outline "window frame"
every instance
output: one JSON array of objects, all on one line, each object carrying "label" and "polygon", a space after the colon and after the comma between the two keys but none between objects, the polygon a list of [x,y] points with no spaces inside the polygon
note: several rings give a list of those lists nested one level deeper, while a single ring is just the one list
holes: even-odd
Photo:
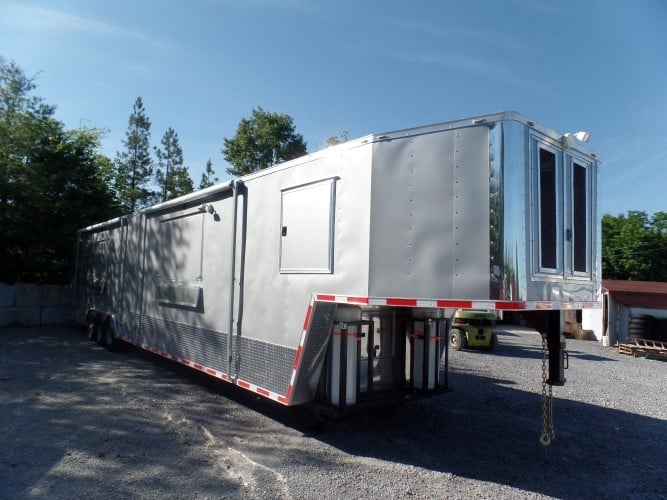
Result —
[{"label": "window frame", "polygon": [[[566,230],[569,239],[567,247],[569,251],[568,262],[568,277],[590,279],[592,275],[593,259],[592,251],[593,235],[594,229],[591,224],[592,219],[593,181],[592,175],[593,165],[591,161],[571,151],[564,151],[564,158],[567,175],[566,183],[567,189],[567,218],[569,226]],[[576,207],[574,178],[575,174],[575,165],[583,169],[585,185],[583,190],[585,205],[584,210],[585,238],[584,246],[585,258],[585,270],[576,269],[577,232],[575,226]]]},{"label": "window frame", "polygon": [[[534,207],[532,220],[533,236],[533,263],[534,275],[546,277],[564,276],[564,258],[563,213],[563,151],[556,145],[542,137],[533,134],[530,142],[533,202]],[[542,236],[542,217],[541,164],[540,153],[542,149],[554,155],[554,204],[555,216],[554,220],[555,232],[555,249],[556,264],[555,268],[542,266],[543,247]]]},{"label": "window frame", "polygon": [[[336,183],[337,177],[332,177],[290,187],[281,190],[281,202],[279,234],[280,241],[279,250],[279,274],[333,274],[334,250],[335,205],[336,193]],[[287,242],[286,238],[294,234],[294,230],[289,231],[289,227],[293,227],[292,221],[286,220],[286,215],[288,219],[292,214],[286,214],[286,198],[297,193],[302,193],[322,187],[328,188],[326,198],[321,198],[323,205],[328,201],[328,214],[322,217],[322,221],[326,220],[326,226],[322,234],[326,235],[326,240],[318,243],[315,238],[303,238],[303,227],[299,228],[302,232],[297,234],[307,241],[308,245],[319,245],[316,250],[320,255],[321,265],[295,265],[293,260],[298,260],[298,256],[291,254],[294,248],[300,247],[299,243],[307,243],[303,241],[292,243]],[[316,211],[310,214],[315,215]]]}]

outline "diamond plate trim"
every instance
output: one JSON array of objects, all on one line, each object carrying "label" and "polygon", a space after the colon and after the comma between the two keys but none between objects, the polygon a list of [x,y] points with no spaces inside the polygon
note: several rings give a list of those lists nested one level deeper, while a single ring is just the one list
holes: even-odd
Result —
[{"label": "diamond plate trim", "polygon": [[[163,355],[167,353],[173,359],[191,366],[207,368],[218,372],[214,375],[227,380],[227,333],[172,322],[157,318],[130,313],[123,313],[123,320],[126,326],[123,330],[125,340],[152,352]],[[296,353],[296,349],[269,343],[241,336],[238,340],[240,352],[240,362],[238,375],[235,382],[240,386],[263,395],[267,395],[273,399],[280,395],[285,395],[289,384]],[[140,320],[140,328],[133,328],[133,324],[138,326]]]},{"label": "diamond plate trim", "polygon": [[279,394],[285,394],[291,377],[292,369],[296,353],[295,349],[268,343],[245,337],[240,337],[240,364],[238,374],[238,378]]},{"label": "diamond plate trim", "polygon": [[297,371],[289,404],[302,404],[312,400],[318,385],[323,366],[337,304],[332,302],[315,302],[313,308],[310,324],[303,327],[308,329],[304,335],[300,366],[296,367]]}]

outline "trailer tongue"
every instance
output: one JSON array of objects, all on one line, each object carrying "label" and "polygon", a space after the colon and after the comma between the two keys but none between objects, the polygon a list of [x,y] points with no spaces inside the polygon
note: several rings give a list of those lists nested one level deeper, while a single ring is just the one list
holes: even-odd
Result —
[{"label": "trailer tongue", "polygon": [[457,309],[483,309],[493,311],[528,311],[544,325],[549,368],[544,387],[563,384],[564,347],[560,339],[559,310],[598,307],[600,243],[596,196],[598,159],[580,142],[559,134],[519,114],[509,112],[360,138],[116,219],[79,230],[73,304],[77,320],[88,325],[90,333],[111,348],[123,340],[286,405],[313,404],[334,411],[348,411],[367,405],[435,394],[447,388],[446,338],[450,319]]}]

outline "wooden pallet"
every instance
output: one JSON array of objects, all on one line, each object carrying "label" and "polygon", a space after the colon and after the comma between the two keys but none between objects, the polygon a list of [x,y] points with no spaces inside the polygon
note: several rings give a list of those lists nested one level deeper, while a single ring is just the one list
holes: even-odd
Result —
[{"label": "wooden pallet", "polygon": [[622,354],[637,356],[657,357],[667,359],[667,342],[656,341],[654,340],[633,338],[628,340],[626,344],[619,344],[619,352]]}]

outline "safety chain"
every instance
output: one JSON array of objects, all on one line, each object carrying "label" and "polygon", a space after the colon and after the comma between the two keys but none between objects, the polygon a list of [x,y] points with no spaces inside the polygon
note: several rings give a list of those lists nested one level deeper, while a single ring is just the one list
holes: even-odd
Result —
[{"label": "safety chain", "polygon": [[542,333],[542,398],[541,402],[542,418],[542,431],[539,440],[543,446],[547,446],[551,444],[555,438],[555,434],[553,426],[553,403],[552,386],[547,383],[547,362],[548,356],[547,335]]}]

